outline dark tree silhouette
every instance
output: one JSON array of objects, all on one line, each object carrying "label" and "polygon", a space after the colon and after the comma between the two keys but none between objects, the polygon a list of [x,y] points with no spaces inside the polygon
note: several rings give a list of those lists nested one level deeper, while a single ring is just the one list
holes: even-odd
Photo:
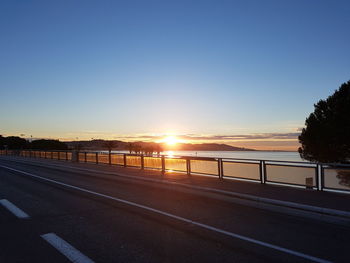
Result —
[{"label": "dark tree silhouette", "polygon": [[130,142],[128,142],[126,146],[130,154],[132,154],[132,153],[134,149],[134,144]]},{"label": "dark tree silhouette", "polygon": [[15,136],[10,136],[8,137],[4,137],[3,140],[3,147],[5,147],[8,149],[12,149],[17,150],[24,149],[28,147],[28,141],[22,138]]},{"label": "dark tree silhouette", "polygon": [[104,145],[103,145],[109,152],[110,154],[112,150],[116,148],[117,148],[118,145],[117,144],[115,141],[105,141]]},{"label": "dark tree silhouette", "polygon": [[83,149],[83,145],[79,142],[77,143],[75,143],[73,147],[74,150],[78,152],[79,152]]},{"label": "dark tree silhouette", "polygon": [[160,156],[161,152],[163,152],[163,148],[161,144],[157,143],[159,144],[156,144],[155,148],[158,156]]},{"label": "dark tree silhouette", "polygon": [[38,139],[40,140],[35,140],[30,143],[30,147],[31,149],[46,150],[67,150],[68,148],[66,144],[58,140],[54,140]]},{"label": "dark tree silhouette", "polygon": [[148,156],[152,156],[154,151],[154,148],[152,144],[149,144],[143,148],[143,150],[144,154]]},{"label": "dark tree silhouette", "polygon": [[0,149],[4,149],[5,142],[5,138],[1,135],[0,136]]},{"label": "dark tree silhouette", "polygon": [[335,91],[333,95],[329,96],[326,100],[321,100],[316,104],[314,105],[315,109],[305,121],[306,126],[299,137],[299,141],[302,145],[299,149],[300,156],[304,159],[315,161],[323,162],[348,163],[350,160],[350,81],[341,85],[339,89]]},{"label": "dark tree silhouette", "polygon": [[139,143],[134,143],[133,146],[133,152],[136,154],[141,154],[142,150],[142,145]]}]

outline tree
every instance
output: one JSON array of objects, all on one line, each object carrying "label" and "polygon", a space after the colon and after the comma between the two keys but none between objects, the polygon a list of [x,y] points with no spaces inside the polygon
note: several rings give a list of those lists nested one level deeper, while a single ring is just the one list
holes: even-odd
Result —
[{"label": "tree", "polygon": [[146,145],[143,149],[145,155],[152,156],[154,151],[154,148],[152,144],[147,144],[149,145]]},{"label": "tree", "polygon": [[131,155],[133,150],[134,150],[134,146],[133,143],[129,142],[128,141],[127,145],[126,145],[128,150]]},{"label": "tree", "polygon": [[83,149],[83,145],[79,142],[77,142],[73,144],[73,150],[77,151],[75,152],[79,152]]},{"label": "tree", "polygon": [[30,143],[30,147],[31,149],[44,150],[66,150],[68,149],[67,145],[63,142],[61,142],[58,140],[54,140],[38,139],[40,140],[35,140]]},{"label": "tree", "polygon": [[321,100],[313,106],[315,107],[314,112],[309,115],[305,122],[306,127],[302,131],[299,137],[299,141],[302,145],[299,149],[300,156],[304,159],[312,161],[343,163],[348,163],[350,160],[350,81],[341,85],[339,89],[335,91],[333,95],[329,96],[326,100]]},{"label": "tree", "polygon": [[7,147],[7,149],[11,149],[16,150],[23,149],[27,148],[28,144],[27,140],[24,139],[17,136],[11,136],[7,137],[4,137],[3,144],[4,147]]},{"label": "tree", "polygon": [[155,148],[158,156],[160,156],[160,153],[163,152],[163,148],[162,145],[158,143],[159,144],[156,144]]},{"label": "tree", "polygon": [[0,149],[3,149],[5,144],[5,139],[1,134],[0,136]]},{"label": "tree", "polygon": [[138,143],[134,143],[133,146],[133,152],[136,154],[141,154],[142,150],[142,146]]},{"label": "tree", "polygon": [[117,144],[115,141],[105,141],[104,145],[103,146],[108,149],[109,153],[111,153],[111,152],[115,147],[116,149],[118,145]]}]

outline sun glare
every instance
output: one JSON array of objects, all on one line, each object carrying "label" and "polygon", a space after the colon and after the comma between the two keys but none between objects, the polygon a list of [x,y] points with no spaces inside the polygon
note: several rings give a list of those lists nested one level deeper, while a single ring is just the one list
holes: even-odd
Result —
[{"label": "sun glare", "polygon": [[165,152],[167,157],[170,158],[174,157],[174,151],[167,151]]},{"label": "sun glare", "polygon": [[180,141],[174,136],[168,136],[164,138],[163,141],[165,143],[168,145],[174,145],[178,143]]}]

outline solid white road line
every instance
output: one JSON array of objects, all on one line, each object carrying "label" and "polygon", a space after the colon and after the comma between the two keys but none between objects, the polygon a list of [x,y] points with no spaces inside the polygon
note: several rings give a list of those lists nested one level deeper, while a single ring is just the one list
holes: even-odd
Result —
[{"label": "solid white road line", "polygon": [[179,221],[184,222],[209,230],[229,236],[238,239],[272,249],[292,255],[306,259],[312,261],[322,263],[330,263],[331,261],[326,260],[295,251],[275,245],[248,237],[231,232],[224,230],[208,225],[201,223],[163,211],[147,206],[125,200],[114,197],[86,189],[71,185],[67,184],[30,173],[9,167],[8,166],[0,165],[0,167],[16,172],[27,175],[31,177],[39,179],[69,188],[101,197],[112,200],[148,211],[175,219]]},{"label": "solid white road line", "polygon": [[1,199],[3,200],[0,200],[0,204],[4,206],[6,208],[12,213],[16,216],[21,219],[28,219],[30,216],[22,210],[9,201],[5,199]]},{"label": "solid white road line", "polygon": [[[245,199],[259,203],[263,203],[296,209],[306,211],[329,215],[350,218],[350,212],[346,211],[320,207],[298,203],[267,198],[256,196],[250,194],[246,194],[230,191],[222,190],[214,188],[195,185],[190,185],[185,183],[181,183],[159,179],[150,178],[130,175],[127,175],[119,172],[117,173],[84,168],[65,165],[59,165],[50,163],[49,165],[42,162],[38,162],[30,161],[32,163],[38,164],[43,167],[50,168],[53,166],[62,168],[67,169],[67,168],[80,171],[92,172],[94,173],[117,176],[122,177],[120,178],[135,179],[141,181],[159,183],[178,186],[190,189],[198,190],[228,195],[234,197]],[[18,161],[14,161],[17,162],[22,163],[24,162]]]},{"label": "solid white road line", "polygon": [[86,256],[72,246],[64,240],[57,236],[56,234],[52,233],[46,233],[48,234],[41,235],[41,237],[54,247],[71,261],[75,263],[95,263],[91,259]]}]

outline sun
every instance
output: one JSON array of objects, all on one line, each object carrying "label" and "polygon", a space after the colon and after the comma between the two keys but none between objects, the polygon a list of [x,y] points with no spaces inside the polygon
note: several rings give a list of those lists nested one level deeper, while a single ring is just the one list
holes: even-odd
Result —
[{"label": "sun", "polygon": [[[166,145],[171,146],[175,146],[182,143],[186,143],[186,141],[180,137],[180,138],[174,135],[166,135],[166,136],[159,140],[158,143],[162,143]],[[170,147],[172,148],[174,147]]]},{"label": "sun", "polygon": [[165,137],[162,141],[168,145],[176,145],[179,141],[179,139],[174,136],[169,136]]}]

